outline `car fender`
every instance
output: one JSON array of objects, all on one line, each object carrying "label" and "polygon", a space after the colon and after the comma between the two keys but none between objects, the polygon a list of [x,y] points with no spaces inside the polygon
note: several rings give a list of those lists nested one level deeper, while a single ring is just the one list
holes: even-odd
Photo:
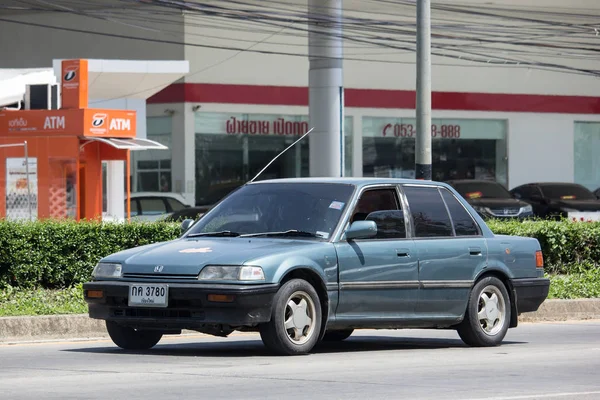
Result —
[{"label": "car fender", "polygon": [[507,266],[507,265],[499,260],[492,259],[488,259],[488,262],[484,264],[483,263],[479,265],[474,274],[473,279],[474,282],[478,281],[481,276],[487,273],[493,272],[497,272],[505,276],[509,279],[513,279],[514,275],[512,271]]},{"label": "car fender", "polygon": [[318,276],[325,287],[328,281],[324,271],[324,267],[329,267],[321,265],[314,260],[308,257],[295,255],[295,256],[288,257],[280,263],[273,276],[273,282],[281,282],[284,277],[294,270],[305,269],[309,270]]}]

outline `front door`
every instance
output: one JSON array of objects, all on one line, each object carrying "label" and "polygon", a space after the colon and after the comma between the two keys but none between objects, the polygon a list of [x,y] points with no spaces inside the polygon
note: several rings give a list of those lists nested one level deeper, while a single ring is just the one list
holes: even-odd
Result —
[{"label": "front door", "polygon": [[414,242],[407,235],[405,215],[401,206],[396,186],[389,186],[370,188],[363,192],[352,214],[350,223],[359,220],[372,220],[376,222],[378,230],[377,236],[366,239],[343,241],[336,243],[339,265],[340,296],[335,319],[348,321],[369,318],[380,320],[394,320],[408,318],[414,315],[418,294],[418,264]]},{"label": "front door", "polygon": [[419,280],[421,287],[416,313],[429,319],[449,320],[458,318],[465,312],[475,274],[487,261],[487,243],[476,223],[464,207],[449,190],[444,188],[404,185],[402,189],[406,196],[413,218],[414,238],[419,260]]}]

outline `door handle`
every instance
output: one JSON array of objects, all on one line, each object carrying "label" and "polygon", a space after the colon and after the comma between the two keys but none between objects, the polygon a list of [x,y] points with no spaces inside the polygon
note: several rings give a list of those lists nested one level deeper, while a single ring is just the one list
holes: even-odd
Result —
[{"label": "door handle", "polygon": [[408,249],[398,249],[399,250],[396,250],[398,258],[399,257],[410,257],[410,253]]},{"label": "door handle", "polygon": [[475,256],[480,256],[482,253],[480,248],[476,247],[470,247],[469,250],[470,255]]}]

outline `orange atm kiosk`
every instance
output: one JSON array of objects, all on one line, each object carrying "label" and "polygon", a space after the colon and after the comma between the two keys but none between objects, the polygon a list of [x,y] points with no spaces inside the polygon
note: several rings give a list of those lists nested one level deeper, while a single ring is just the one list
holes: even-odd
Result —
[{"label": "orange atm kiosk", "polygon": [[[122,161],[119,185],[112,184],[113,194],[123,200],[124,214],[117,219],[130,219],[130,187],[129,182],[130,150],[167,149],[163,145],[150,140],[136,138],[136,111],[88,108],[88,72],[86,60],[64,60],[62,64],[61,95],[61,108],[57,110],[0,110],[0,218],[14,219],[28,218],[30,212],[33,219],[101,219],[103,214],[102,161]],[[115,194],[114,187],[120,188],[121,192]]]}]

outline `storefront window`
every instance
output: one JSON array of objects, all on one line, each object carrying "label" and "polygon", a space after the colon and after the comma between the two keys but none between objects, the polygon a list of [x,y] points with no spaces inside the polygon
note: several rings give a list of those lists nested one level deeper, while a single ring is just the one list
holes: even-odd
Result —
[{"label": "storefront window", "polygon": [[132,160],[133,160],[136,182],[132,189],[138,192],[146,191],[161,192],[172,192],[171,159],[172,155],[171,150],[172,128],[171,117],[147,117],[147,138],[158,142],[168,147],[168,150],[149,150],[132,152]]},{"label": "storefront window", "polygon": [[[452,179],[482,179],[495,180],[507,186],[507,163],[506,120],[445,119],[432,119],[432,178],[437,181],[444,181]],[[415,178],[415,148],[416,122],[414,118],[394,118],[364,117],[362,122],[363,128],[363,176],[370,176],[408,178]]]},{"label": "storefront window", "polygon": [[[251,179],[277,155],[301,136],[309,129],[307,116],[292,115],[213,113],[198,113],[196,119],[196,204],[213,204],[230,192]],[[277,159],[268,169],[264,171],[258,180],[309,176],[309,135]],[[345,169],[347,175],[352,172],[352,117],[346,117],[344,122],[345,144]]]},{"label": "storefront window", "polygon": [[575,183],[578,183],[593,191],[600,188],[600,157],[597,155],[600,154],[600,122],[576,122],[574,132],[574,169]]}]

